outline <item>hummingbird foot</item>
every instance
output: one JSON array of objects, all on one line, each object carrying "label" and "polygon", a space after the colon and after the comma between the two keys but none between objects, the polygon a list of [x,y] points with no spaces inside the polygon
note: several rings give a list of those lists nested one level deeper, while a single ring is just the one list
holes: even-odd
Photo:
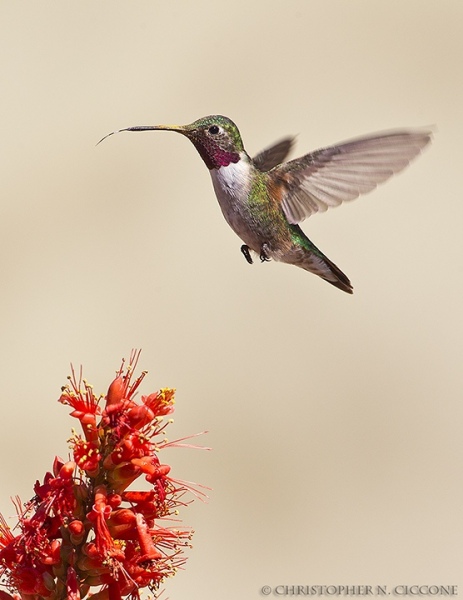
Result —
[{"label": "hummingbird foot", "polygon": [[253,260],[250,253],[250,248],[246,245],[245,244],[241,246],[241,251],[243,254],[246,260],[249,264],[253,264]]},{"label": "hummingbird foot", "polygon": [[265,243],[261,246],[260,257],[261,262],[267,262],[271,260],[269,256],[268,255],[268,245]]}]

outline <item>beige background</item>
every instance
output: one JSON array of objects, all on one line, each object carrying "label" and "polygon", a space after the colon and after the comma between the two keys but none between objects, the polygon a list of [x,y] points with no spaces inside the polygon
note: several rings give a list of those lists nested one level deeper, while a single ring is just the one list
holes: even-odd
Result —
[{"label": "beige background", "polygon": [[[461,1],[381,0],[182,2],[16,2],[0,5],[1,233],[0,365],[2,385],[1,510],[11,516],[10,494],[30,498],[33,482],[50,468],[55,453],[65,456],[72,421],[56,401],[72,360],[100,392],[104,392],[122,358],[133,347],[143,347],[141,367],[150,371],[142,393],[170,385],[178,388],[176,419],[171,438],[209,429],[204,441],[214,452],[170,450],[167,457],[178,476],[213,486],[209,505],[198,502],[183,511],[184,522],[197,529],[188,567],[167,585],[169,598],[258,599],[260,586],[285,584],[458,585],[463,592],[462,345],[462,110],[463,6]],[[240,242],[222,219],[205,166],[185,138],[166,133],[122,134],[94,147],[104,134],[121,127],[168,122],[186,123],[211,113],[223,113],[237,121],[250,154],[288,133],[298,134],[298,154],[357,135],[395,127],[436,125],[435,144],[406,172],[354,204],[311,218],[303,227],[316,244],[347,273],[356,288],[353,298],[301,270],[276,263],[248,266],[240,253]]]}]

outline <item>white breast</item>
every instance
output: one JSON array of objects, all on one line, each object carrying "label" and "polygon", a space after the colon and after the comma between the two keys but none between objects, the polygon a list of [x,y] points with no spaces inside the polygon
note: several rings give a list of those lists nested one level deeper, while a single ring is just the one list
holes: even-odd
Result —
[{"label": "white breast", "polygon": [[223,214],[230,227],[252,248],[259,247],[256,241],[255,233],[252,229],[252,218],[250,218],[248,199],[249,192],[251,187],[251,172],[252,167],[246,154],[242,152],[242,157],[238,163],[231,163],[227,166],[219,169],[214,169],[210,171],[213,184],[216,195]]},{"label": "white breast", "polygon": [[247,195],[249,188],[250,170],[251,166],[248,157],[242,152],[242,158],[236,163],[231,163],[227,166],[211,170],[211,175],[215,191],[218,196],[218,190],[222,193],[226,193],[231,196],[241,195],[244,189]]}]

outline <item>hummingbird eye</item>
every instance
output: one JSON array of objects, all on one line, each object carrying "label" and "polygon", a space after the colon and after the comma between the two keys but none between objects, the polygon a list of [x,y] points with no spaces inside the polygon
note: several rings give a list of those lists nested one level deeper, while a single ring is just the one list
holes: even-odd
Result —
[{"label": "hummingbird eye", "polygon": [[211,134],[215,135],[219,133],[219,127],[216,125],[211,125],[208,130]]}]

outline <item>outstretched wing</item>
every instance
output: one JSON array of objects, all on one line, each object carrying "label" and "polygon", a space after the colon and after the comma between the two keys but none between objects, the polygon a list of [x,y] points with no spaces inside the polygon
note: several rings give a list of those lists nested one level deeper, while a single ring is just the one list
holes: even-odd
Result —
[{"label": "outstretched wing", "polygon": [[289,222],[295,224],[300,222],[315,212],[324,211],[372,190],[379,184],[406,167],[409,163],[431,140],[431,131],[406,130],[381,133],[348,141],[335,146],[327,147],[275,167],[270,174],[275,183],[284,189],[281,198],[282,208]]},{"label": "outstretched wing", "polygon": [[283,162],[289,153],[294,143],[295,139],[294,137],[287,137],[266,148],[253,158],[254,166],[261,171],[264,172],[268,171]]}]

